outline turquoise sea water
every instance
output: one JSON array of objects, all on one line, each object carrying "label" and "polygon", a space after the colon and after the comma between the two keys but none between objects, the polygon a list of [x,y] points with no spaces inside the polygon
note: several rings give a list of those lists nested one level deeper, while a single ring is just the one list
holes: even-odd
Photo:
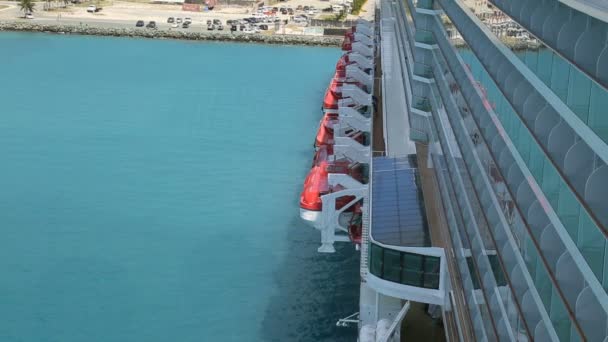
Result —
[{"label": "turquoise sea water", "polygon": [[335,321],[358,310],[358,259],[351,246],[342,246],[334,256],[317,254],[319,234],[301,223],[298,216],[298,194],[311,161],[313,140],[320,116],[322,96],[340,53],[338,49],[165,41],[10,33],[1,33],[0,42],[0,341],[351,341],[357,335],[353,329],[335,328]]}]

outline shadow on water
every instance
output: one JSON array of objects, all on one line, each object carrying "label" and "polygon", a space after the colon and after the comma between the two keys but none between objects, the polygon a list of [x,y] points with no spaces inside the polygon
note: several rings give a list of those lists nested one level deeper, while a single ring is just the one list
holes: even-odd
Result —
[{"label": "shadow on water", "polygon": [[357,337],[357,326],[345,327],[336,327],[337,320],[358,311],[359,285],[359,255],[352,244],[336,244],[336,254],[322,254],[317,252],[320,239],[319,232],[304,224],[298,217],[294,217],[288,230],[289,252],[275,276],[279,292],[272,298],[265,314],[262,329],[262,335],[265,341],[353,341]]}]

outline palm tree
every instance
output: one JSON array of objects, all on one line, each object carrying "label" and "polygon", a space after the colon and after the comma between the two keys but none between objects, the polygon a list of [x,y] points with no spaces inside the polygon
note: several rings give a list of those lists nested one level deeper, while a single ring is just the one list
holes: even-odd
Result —
[{"label": "palm tree", "polygon": [[24,11],[24,13],[33,13],[35,6],[35,2],[34,4],[33,0],[19,0],[19,6],[21,11]]}]

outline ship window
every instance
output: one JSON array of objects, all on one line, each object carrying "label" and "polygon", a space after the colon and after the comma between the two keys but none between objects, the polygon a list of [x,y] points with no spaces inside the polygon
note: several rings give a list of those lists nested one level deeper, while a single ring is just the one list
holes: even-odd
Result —
[{"label": "ship window", "polygon": [[424,280],[423,287],[437,289],[439,286],[439,276],[440,260],[438,257],[426,256],[424,258]]},{"label": "ship window", "polygon": [[387,249],[384,252],[384,279],[395,282],[401,282],[401,252]]},{"label": "ship window", "polygon": [[434,289],[438,289],[440,280],[440,257],[428,256],[418,254],[386,249],[372,243],[370,250],[370,272],[376,276],[385,280],[406,285]]},{"label": "ship window", "polygon": [[383,249],[380,247],[376,245],[372,244],[371,246],[370,253],[370,272],[375,275],[382,278],[383,277],[382,270],[382,265]]},{"label": "ship window", "polygon": [[404,253],[403,270],[403,283],[409,285],[421,287],[423,283],[423,260],[424,256],[415,254],[408,253]]}]

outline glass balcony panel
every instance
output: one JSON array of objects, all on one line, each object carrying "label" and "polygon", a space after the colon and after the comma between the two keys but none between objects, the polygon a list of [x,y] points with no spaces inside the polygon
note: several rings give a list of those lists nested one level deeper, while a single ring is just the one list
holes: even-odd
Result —
[{"label": "glass balcony panel", "polygon": [[550,318],[552,322],[560,341],[565,341],[566,342],[570,341],[571,329],[571,322],[568,315],[567,311],[556,290],[554,289],[551,294],[551,303]]},{"label": "glass balcony panel", "polygon": [[538,255],[534,244],[528,235],[525,239],[524,247],[525,249],[524,259],[528,270],[531,276],[535,278],[536,272],[536,267],[538,260]]},{"label": "glass balcony panel", "polygon": [[598,168],[596,168],[588,178],[585,189],[585,199],[591,209],[595,213],[597,220],[601,222],[605,225],[608,225],[608,203],[606,200],[606,195],[608,192],[608,165],[603,165]]},{"label": "glass balcony panel", "polygon": [[589,127],[604,141],[608,141],[608,115],[606,115],[606,110],[608,107],[608,91],[604,90],[596,83],[592,83],[591,89],[590,104],[588,123]]},{"label": "glass balcony panel", "polygon": [[557,96],[566,104],[568,97],[568,86],[569,82],[570,66],[567,62],[556,55],[553,55],[552,66],[552,76],[551,80],[550,87]]},{"label": "glass balcony panel", "polygon": [[581,253],[596,276],[599,280],[603,279],[604,257],[605,249],[607,240],[600,231],[599,231],[586,212],[582,211],[579,218],[579,234],[577,244]]},{"label": "glass balcony panel", "polygon": [[562,180],[557,172],[549,160],[545,158],[544,162],[543,173],[541,187],[547,198],[553,207],[557,209],[559,201],[559,196],[560,184]]},{"label": "glass balcony panel", "polygon": [[525,54],[524,62],[528,67],[531,70],[536,73],[537,72],[539,55],[539,51],[537,50],[527,50],[522,54]]},{"label": "glass balcony panel", "polygon": [[[544,162],[546,158],[544,154],[540,148],[536,143],[530,143],[530,152],[527,163],[530,171],[538,183],[542,185],[542,178],[543,172]],[[529,134],[529,132],[526,133]]]},{"label": "glass balcony panel", "polygon": [[559,257],[557,264],[555,276],[566,302],[570,305],[571,308],[574,308],[579,295],[586,285],[583,279],[581,272],[569,253],[565,252]]},{"label": "glass balcony panel", "polygon": [[573,187],[580,194],[584,194],[586,183],[593,170],[593,163],[594,155],[592,151],[583,141],[579,141],[570,148],[566,154],[564,162],[564,173],[568,176]]},{"label": "glass balcony panel", "polygon": [[426,9],[433,9],[433,0],[418,0],[417,5],[415,5],[419,8]]},{"label": "glass balcony panel", "polygon": [[428,78],[432,78],[433,76],[433,70],[431,66],[424,64],[419,63],[415,63],[414,68],[414,74],[421,77]]},{"label": "glass balcony panel", "polygon": [[537,261],[536,271],[536,275],[534,281],[535,284],[540,297],[545,306],[547,310],[550,308],[551,300],[551,296],[552,286],[551,281],[547,272],[540,258],[538,258]]},{"label": "glass balcony panel", "polygon": [[568,95],[566,105],[585,123],[587,123],[589,110],[589,106],[591,87],[592,82],[587,76],[583,74],[574,67],[570,67],[570,73],[568,87]]},{"label": "glass balcony panel", "polygon": [[431,110],[431,104],[428,98],[425,97],[415,96],[413,98],[413,107],[424,112],[430,112]]},{"label": "glass balcony panel", "polygon": [[585,334],[588,341],[606,341],[606,334],[608,322],[607,314],[593,292],[589,287],[582,290],[576,302],[575,314],[582,330]]},{"label": "glass balcony panel", "polygon": [[578,233],[579,227],[578,223],[581,209],[579,203],[569,187],[563,182],[559,184],[558,200],[558,204],[556,212],[573,241],[578,241]]},{"label": "glass balcony panel", "polygon": [[435,44],[435,39],[432,33],[432,32],[426,30],[420,29],[418,29],[415,34],[415,41],[418,42],[426,44],[431,44],[429,45]]},{"label": "glass balcony panel", "polygon": [[571,127],[570,128],[566,122],[563,120],[555,126],[551,131],[549,135],[548,144],[548,151],[556,165],[564,170],[565,164],[565,159],[567,154],[569,150],[574,144],[576,139],[575,134]]},{"label": "glass balcony panel", "polygon": [[553,52],[548,49],[541,49],[538,53],[538,60],[536,72],[539,77],[546,85],[550,85],[551,83],[553,69],[552,65],[553,63]]}]

